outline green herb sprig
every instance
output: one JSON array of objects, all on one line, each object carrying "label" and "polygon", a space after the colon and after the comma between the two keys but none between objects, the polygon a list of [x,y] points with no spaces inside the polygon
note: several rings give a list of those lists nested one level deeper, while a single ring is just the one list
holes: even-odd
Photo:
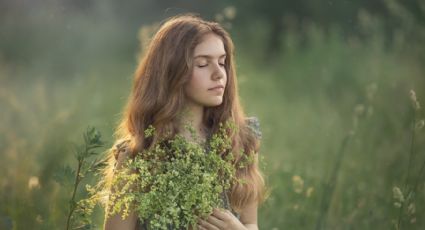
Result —
[{"label": "green herb sprig", "polygon": [[[187,141],[183,136],[177,135],[172,139],[156,144],[150,151],[146,150],[132,158],[127,159],[121,168],[114,173],[111,190],[108,206],[108,215],[121,214],[124,220],[131,210],[136,213],[141,220],[145,221],[149,220],[149,229],[166,229],[171,225],[177,228],[195,226],[199,218],[203,218],[209,215],[214,207],[224,207],[221,194],[231,187],[232,183],[237,180],[233,163],[234,158],[231,148],[231,140],[225,130],[234,129],[233,123],[228,122],[224,125],[220,124],[219,131],[212,136],[207,149],[195,143]],[[148,137],[156,132],[151,125],[145,133]],[[225,152],[229,153],[222,157],[221,153]]]}]

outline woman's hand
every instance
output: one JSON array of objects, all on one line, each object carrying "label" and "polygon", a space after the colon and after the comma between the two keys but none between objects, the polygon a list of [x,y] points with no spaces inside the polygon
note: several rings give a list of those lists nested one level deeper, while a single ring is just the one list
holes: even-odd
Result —
[{"label": "woman's hand", "polygon": [[208,218],[204,220],[200,219],[198,223],[198,229],[203,230],[246,230],[246,227],[228,210],[219,209],[215,208],[212,213]]}]

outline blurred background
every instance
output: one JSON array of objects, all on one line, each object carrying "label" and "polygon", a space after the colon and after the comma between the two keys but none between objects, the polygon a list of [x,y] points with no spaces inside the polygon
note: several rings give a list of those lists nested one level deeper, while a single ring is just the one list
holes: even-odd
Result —
[{"label": "blurred background", "polygon": [[[54,180],[60,167],[67,165],[74,170],[78,166],[72,149],[73,143],[83,143],[82,135],[87,126],[94,126],[101,132],[106,148],[113,144],[112,134],[128,95],[138,55],[143,54],[143,46],[162,20],[180,13],[190,12],[199,13],[204,19],[218,21],[228,29],[235,43],[238,78],[242,102],[248,115],[258,117],[263,135],[261,150],[261,165],[271,189],[270,197],[259,209],[259,229],[425,229],[425,151],[424,114],[420,107],[422,101],[425,107],[425,2],[421,0],[294,1],[224,0],[151,1],[73,0],[0,0],[0,229],[65,229],[72,190]],[[90,217],[99,230],[103,221],[103,212],[98,207]],[[87,179],[76,195],[84,197],[84,184],[91,182]]]}]

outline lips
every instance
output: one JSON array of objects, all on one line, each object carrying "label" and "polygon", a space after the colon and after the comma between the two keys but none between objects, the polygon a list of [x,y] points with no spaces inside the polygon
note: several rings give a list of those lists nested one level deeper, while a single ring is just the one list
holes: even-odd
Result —
[{"label": "lips", "polygon": [[216,86],[212,88],[208,89],[210,90],[219,89],[220,88],[224,89],[224,86],[223,85],[220,85]]}]

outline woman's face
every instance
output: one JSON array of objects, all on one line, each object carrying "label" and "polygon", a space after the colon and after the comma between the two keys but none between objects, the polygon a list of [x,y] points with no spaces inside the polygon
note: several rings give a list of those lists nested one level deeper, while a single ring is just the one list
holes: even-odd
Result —
[{"label": "woman's face", "polygon": [[[223,96],[227,81],[227,74],[225,68],[225,64],[226,54],[222,40],[218,35],[212,34],[208,34],[203,37],[202,42],[197,45],[194,50],[193,63],[193,70],[190,77],[190,80],[185,87],[185,93],[190,103],[193,103],[197,105],[211,107],[220,105],[223,100]],[[221,88],[212,89],[219,86],[223,86]]]}]

